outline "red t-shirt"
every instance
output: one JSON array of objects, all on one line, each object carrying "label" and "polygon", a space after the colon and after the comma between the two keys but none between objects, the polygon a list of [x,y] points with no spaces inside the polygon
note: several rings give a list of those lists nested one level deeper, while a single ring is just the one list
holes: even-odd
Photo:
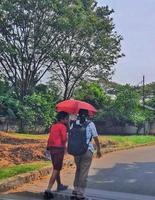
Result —
[{"label": "red t-shirt", "polygon": [[50,130],[50,134],[48,139],[48,143],[47,146],[50,147],[64,147],[66,146],[67,138],[67,129],[66,127],[63,123],[59,122],[55,123],[57,124],[53,124]]}]

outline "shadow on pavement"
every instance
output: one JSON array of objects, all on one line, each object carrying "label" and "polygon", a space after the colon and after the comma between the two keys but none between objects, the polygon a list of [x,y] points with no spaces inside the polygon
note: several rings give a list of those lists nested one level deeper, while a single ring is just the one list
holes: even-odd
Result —
[{"label": "shadow on pavement", "polygon": [[[102,169],[98,168],[94,168],[93,170],[95,171],[95,175],[89,176],[88,181],[88,188],[107,190],[118,192],[122,192],[140,194],[150,195],[155,196],[155,162],[139,162],[130,164],[119,163],[114,166],[115,167]],[[103,166],[104,168],[104,164],[103,162]]]},{"label": "shadow on pavement", "polygon": [[[25,200],[38,200],[36,199],[40,200],[43,199],[41,200],[45,199],[43,197],[43,193],[36,193],[38,192],[34,193],[36,192],[22,191],[24,192],[18,192],[8,193],[10,194],[0,196],[0,200],[2,199],[3,200],[3,199],[6,200],[22,200],[20,199]],[[70,199],[69,196],[64,195],[60,194],[58,194],[54,193],[54,200],[66,200]]]}]

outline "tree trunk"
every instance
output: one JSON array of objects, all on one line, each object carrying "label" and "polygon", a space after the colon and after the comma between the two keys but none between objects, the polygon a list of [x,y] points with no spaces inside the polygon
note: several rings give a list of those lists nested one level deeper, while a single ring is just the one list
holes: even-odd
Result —
[{"label": "tree trunk", "polygon": [[20,119],[20,123],[19,132],[23,132],[24,130],[24,128],[23,119]]},{"label": "tree trunk", "polygon": [[69,91],[68,85],[68,81],[65,85],[65,89],[63,97],[63,100],[67,100],[68,98],[68,89]]}]

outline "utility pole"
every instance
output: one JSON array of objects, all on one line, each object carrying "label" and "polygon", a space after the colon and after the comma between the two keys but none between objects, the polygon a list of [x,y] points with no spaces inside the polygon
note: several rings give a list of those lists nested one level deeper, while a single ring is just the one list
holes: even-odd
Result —
[{"label": "utility pole", "polygon": [[144,107],[145,105],[145,76],[143,74],[143,108],[146,108]]},{"label": "utility pole", "polygon": [[[143,74],[143,109],[145,112],[145,76]],[[144,135],[146,133],[145,122],[144,123]]]}]

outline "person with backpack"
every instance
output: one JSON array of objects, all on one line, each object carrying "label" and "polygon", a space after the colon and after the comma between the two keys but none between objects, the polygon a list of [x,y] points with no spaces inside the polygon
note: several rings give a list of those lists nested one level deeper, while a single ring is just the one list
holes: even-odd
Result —
[{"label": "person with backpack", "polygon": [[47,150],[50,151],[51,158],[53,166],[53,171],[47,188],[44,193],[44,198],[46,199],[50,199],[54,197],[52,192],[51,191],[52,188],[56,180],[57,184],[57,189],[58,191],[63,190],[65,190],[69,187],[67,186],[66,186],[61,183],[60,172],[62,168],[64,155],[66,147],[67,137],[67,129],[68,125],[69,117],[68,113],[64,112],[59,112],[57,115],[57,119],[56,123],[53,124],[50,129],[50,134],[48,140],[47,146]]},{"label": "person with backpack", "polygon": [[70,129],[68,137],[68,153],[74,156],[74,158],[76,166],[76,170],[74,182],[74,189],[72,193],[73,194],[72,198],[83,200],[85,199],[85,190],[87,183],[87,179],[93,156],[94,148],[92,142],[93,138],[96,145],[97,151],[97,157],[100,158],[101,156],[100,146],[99,142],[98,135],[95,125],[92,121],[88,120],[89,116],[88,115],[88,110],[80,109],[78,118],[76,121],[72,121],[70,125]]}]

